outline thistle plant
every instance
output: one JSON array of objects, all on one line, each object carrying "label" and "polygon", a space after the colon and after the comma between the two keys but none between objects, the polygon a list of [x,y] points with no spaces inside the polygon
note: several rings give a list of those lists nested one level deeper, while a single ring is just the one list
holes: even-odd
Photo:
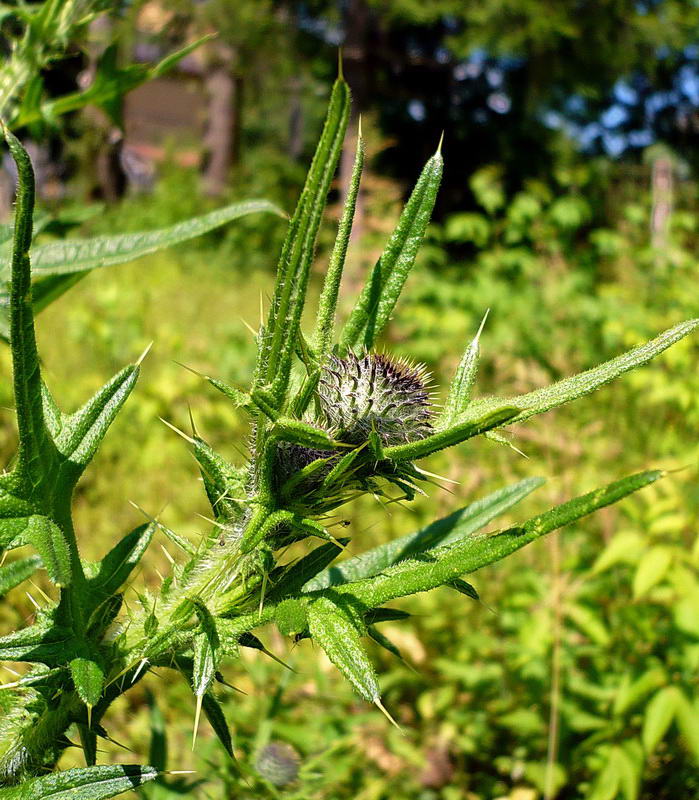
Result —
[{"label": "thistle plant", "polygon": [[[63,413],[42,378],[35,338],[30,276],[33,198],[32,165],[18,140],[4,132],[19,175],[9,290],[9,323],[19,444],[15,458],[0,480],[0,542],[6,550],[28,546],[34,553],[0,567],[0,587],[5,592],[43,567],[60,597],[37,610],[31,625],[0,638],[0,659],[30,665],[0,696],[4,711],[0,725],[0,797],[31,799],[64,797],[107,798],[159,777],[156,767],[97,765],[97,738],[109,736],[109,705],[157,667],[175,670],[192,688],[195,737],[202,712],[231,758],[234,740],[213,690],[224,662],[235,662],[244,646],[268,652],[256,632],[270,623],[291,639],[311,637],[363,698],[383,711],[379,682],[362,640],[367,636],[395,652],[378,625],[407,616],[389,601],[444,586],[475,597],[477,593],[463,577],[661,478],[662,470],[643,471],[572,499],[515,526],[484,535],[483,528],[543,483],[531,478],[506,487],[408,535],[347,558],[348,538],[336,539],[331,532],[337,508],[363,494],[410,500],[434,479],[420,464],[423,458],[483,434],[499,437],[498,430],[576,399],[651,359],[696,328],[699,320],[686,321],[599,367],[517,397],[473,397],[481,331],[469,344],[440,406],[425,369],[375,349],[413,265],[433,208],[444,163],[439,149],[427,162],[389,240],[343,326],[336,326],[338,297],[364,158],[360,131],[352,177],[323,284],[313,330],[303,331],[301,325],[317,234],[346,133],[350,100],[348,88],[341,75],[333,87],[326,121],[282,249],[271,303],[257,334],[257,361],[247,391],[212,376],[201,376],[250,418],[249,460],[232,465],[195,430],[180,433],[194,454],[212,511],[211,524],[196,546],[155,519],[104,543],[105,556],[97,563],[82,559],[71,515],[72,492],[138,377],[142,359],[124,368],[76,412]],[[138,604],[126,607],[123,596],[157,529],[169,537],[181,553],[157,592],[137,589]],[[52,772],[74,731],[83,746],[86,768]],[[262,758],[266,769],[279,771],[277,753]]]}]

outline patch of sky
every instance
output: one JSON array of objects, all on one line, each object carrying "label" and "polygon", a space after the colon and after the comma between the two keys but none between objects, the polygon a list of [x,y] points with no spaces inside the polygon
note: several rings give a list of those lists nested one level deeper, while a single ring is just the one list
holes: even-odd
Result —
[{"label": "patch of sky", "polygon": [[680,99],[676,91],[660,91],[652,94],[645,100],[645,111],[649,116],[653,116],[660,111],[670,106],[678,103]]},{"label": "patch of sky", "polygon": [[499,114],[506,114],[511,108],[511,101],[509,97],[502,92],[495,92],[488,95],[487,102],[488,106],[494,111]]},{"label": "patch of sky", "polygon": [[301,9],[298,20],[299,28],[321,39],[325,42],[334,46],[338,46],[344,41],[345,33],[341,25],[329,20],[321,18],[315,18]]},{"label": "patch of sky", "polygon": [[424,103],[417,99],[413,99],[408,104],[407,110],[410,117],[415,121],[420,122],[424,120],[426,116],[426,109]]},{"label": "patch of sky", "polygon": [[600,124],[596,122],[592,122],[582,127],[579,132],[578,137],[581,145],[585,148],[589,148],[599,137],[602,134],[603,130]]},{"label": "patch of sky", "polygon": [[438,47],[435,53],[435,57],[438,63],[442,64],[446,64],[450,62],[452,57],[448,49],[444,47]]},{"label": "patch of sky", "polygon": [[455,80],[460,81],[466,80],[469,76],[468,74],[469,64],[468,62],[462,61],[456,65],[453,69],[453,76]]},{"label": "patch of sky", "polygon": [[587,108],[587,104],[584,98],[578,94],[572,94],[565,99],[564,106],[565,112],[574,115],[584,114]]},{"label": "patch of sky", "polygon": [[679,87],[690,102],[694,105],[699,106],[699,75],[694,65],[687,64],[681,67],[679,71],[678,78]]},{"label": "patch of sky", "polygon": [[603,126],[607,128],[613,128],[617,127],[629,119],[629,112],[622,106],[618,104],[614,104],[605,110],[600,116],[600,120]]},{"label": "patch of sky", "polygon": [[622,80],[616,83],[613,90],[613,95],[617,101],[627,105],[633,105],[637,103],[639,98],[638,91],[631,86],[628,82]]},{"label": "patch of sky", "polygon": [[647,130],[640,130],[630,131],[627,136],[629,145],[635,148],[642,148],[650,146],[653,142],[653,135],[651,131],[646,129]]},{"label": "patch of sky", "polygon": [[502,84],[504,79],[504,75],[502,70],[498,68],[492,68],[492,67],[486,70],[486,79],[491,88],[499,88]]},{"label": "patch of sky", "polygon": [[627,145],[626,137],[620,134],[607,131],[603,133],[602,138],[603,146],[608,154],[613,157],[618,157],[626,149]]}]

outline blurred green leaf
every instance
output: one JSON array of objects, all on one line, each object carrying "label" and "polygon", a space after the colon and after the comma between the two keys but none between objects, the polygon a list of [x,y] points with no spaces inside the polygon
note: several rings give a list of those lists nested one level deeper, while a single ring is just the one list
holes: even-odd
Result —
[{"label": "blurred green leaf", "polygon": [[643,747],[647,753],[652,753],[665,735],[679,708],[682,696],[678,688],[674,686],[668,686],[659,690],[650,700],[645,709],[642,734]]},{"label": "blurred green leaf", "polygon": [[634,598],[639,598],[646,594],[650,589],[661,581],[667,572],[673,560],[672,552],[666,547],[656,546],[644,553],[637,567],[633,583],[633,592]]}]

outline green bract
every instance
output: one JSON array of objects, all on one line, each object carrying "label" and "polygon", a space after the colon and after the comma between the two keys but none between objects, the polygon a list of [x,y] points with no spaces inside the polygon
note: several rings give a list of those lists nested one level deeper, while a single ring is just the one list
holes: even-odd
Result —
[{"label": "green bract", "polygon": [[[478,363],[479,331],[460,362],[440,414],[431,406],[423,372],[373,348],[387,324],[413,264],[436,198],[443,166],[439,151],[428,161],[385,249],[372,270],[344,326],[335,335],[337,301],[363,162],[360,132],[354,170],[317,310],[315,330],[303,333],[301,326],[316,238],[346,133],[351,98],[342,76],[333,87],[327,118],[281,253],[271,307],[257,334],[257,362],[247,391],[213,377],[205,378],[251,418],[251,457],[243,467],[229,463],[195,432],[184,435],[198,463],[213,517],[210,533],[196,546],[154,521],[105,544],[106,555],[96,564],[82,560],[71,516],[72,492],[137,379],[142,360],[124,368],[76,413],[64,414],[43,381],[35,340],[30,258],[34,198],[32,168],[26,152],[10,132],[4,132],[19,175],[7,305],[19,442],[10,470],[0,476],[0,542],[6,550],[29,543],[36,553],[0,568],[0,592],[9,591],[41,565],[59,588],[60,600],[40,610],[31,625],[0,639],[0,658],[30,663],[30,671],[9,687],[23,712],[0,723],[0,798],[110,797],[158,776],[164,767],[96,767],[96,737],[106,736],[109,704],[155,667],[174,669],[192,686],[197,727],[202,710],[229,755],[234,749],[223,711],[212,693],[222,662],[238,659],[241,646],[266,650],[252,630],[273,622],[285,637],[312,637],[363,698],[382,709],[379,682],[362,642],[367,635],[394,653],[398,650],[375,626],[407,615],[384,605],[391,600],[446,585],[475,598],[478,594],[462,577],[657,480],[663,473],[652,470],[625,477],[504,530],[484,535],[481,529],[543,483],[533,478],[504,488],[409,535],[350,558],[341,558],[348,539],[336,540],[326,527],[328,512],[362,493],[411,499],[429,475],[416,463],[426,456],[581,397],[658,354],[699,326],[699,320],[686,321],[606,364],[543,389],[511,398],[472,398]],[[270,209],[261,205],[225,209],[168,230],[140,235],[36,247],[34,273],[43,280],[118,262],[198,233],[247,211]],[[126,610],[121,594],[159,526],[182,552],[157,595],[141,590],[138,605]],[[87,767],[47,776],[68,743],[68,727],[77,726]],[[286,546],[308,539],[309,553],[295,562],[284,559]]]}]

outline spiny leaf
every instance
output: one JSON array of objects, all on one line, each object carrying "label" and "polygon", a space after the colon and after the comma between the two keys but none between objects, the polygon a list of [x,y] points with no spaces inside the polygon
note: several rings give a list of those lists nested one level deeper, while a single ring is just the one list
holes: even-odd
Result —
[{"label": "spiny leaf", "polygon": [[[232,737],[222,707],[210,691],[202,696],[201,703],[201,707],[217,737],[230,757],[235,760]],[[195,680],[192,672],[185,668],[180,667],[191,686]]]},{"label": "spiny leaf", "polygon": [[463,541],[431,550],[393,566],[370,578],[333,586],[332,591],[338,595],[348,595],[356,601],[369,607],[379,606],[393,599],[436,588],[464,575],[498,561],[545,534],[569,524],[650,484],[664,475],[663,471],[647,471],[630,476],[567,502],[529,520],[522,525],[495,534],[469,538]]},{"label": "spiny leaf", "polygon": [[17,786],[4,789],[1,794],[2,800],[88,800],[106,800],[133,789],[157,778],[159,773],[152,766],[116,765],[114,766],[97,766],[71,769],[28,780]]},{"label": "spiny leaf", "polygon": [[382,457],[395,461],[410,461],[423,458],[438,451],[455,445],[500,426],[507,424],[520,416],[520,409],[508,402],[502,401],[483,410],[480,414],[472,416],[467,419],[461,419],[445,429],[436,432],[424,438],[415,441],[383,448]]},{"label": "spiny leaf", "polygon": [[43,565],[39,556],[32,556],[17,560],[0,567],[0,597],[2,597],[32,575],[38,569]]},{"label": "spiny leaf", "polygon": [[[278,207],[266,200],[250,200],[229,205],[200,216],[191,218],[166,228],[123,234],[96,237],[89,239],[70,239],[57,241],[32,248],[32,273],[34,278],[78,273],[99,268],[121,264],[198,237],[231,221],[249,214],[262,212],[285,216]],[[7,265],[0,265],[0,276],[3,269],[7,269]]]},{"label": "spiny leaf", "polygon": [[147,549],[157,527],[157,523],[148,523],[138,527],[121,539],[104,557],[98,564],[98,570],[94,577],[90,579],[89,584],[93,589],[104,595],[111,595],[118,591],[128,579],[132,571],[140,561]]},{"label": "spiny leaf", "polygon": [[54,583],[59,586],[68,586],[71,582],[72,577],[71,568],[71,556],[69,546],[63,531],[48,517],[39,515],[33,515],[27,519],[26,535],[28,540],[38,552],[49,576]]},{"label": "spiny leaf", "polygon": [[230,757],[235,760],[232,737],[221,704],[209,693],[203,696],[202,704],[205,715],[218,739]]},{"label": "spiny leaf", "polygon": [[20,143],[8,130],[3,128],[5,137],[17,168],[18,180],[11,265],[10,306],[10,333],[15,402],[19,435],[19,450],[16,469],[22,474],[29,475],[34,483],[38,482],[45,468],[54,462],[54,448],[43,420],[41,375],[35,335],[31,295],[29,250],[31,245],[34,198],[34,174],[29,156]]},{"label": "spiny leaf", "polygon": [[50,667],[56,667],[66,664],[75,654],[72,631],[67,628],[58,626],[49,621],[44,620],[26,628],[12,633],[0,638],[0,660],[34,663],[43,663]]},{"label": "spiny leaf", "polygon": [[283,246],[277,275],[277,279],[266,331],[260,346],[255,389],[259,389],[262,383],[271,388],[276,406],[280,407],[287,390],[292,358],[298,343],[299,327],[303,310],[315,242],[330,186],[339,158],[349,115],[349,88],[340,76],[334,84],[324,127],[306,181]]},{"label": "spiny leaf", "polygon": [[345,603],[340,604],[326,595],[319,595],[308,607],[308,620],[310,632],[313,638],[324,651],[333,664],[338,668],[365,700],[374,703],[380,702],[380,693],[375,670],[370,662],[361,642],[354,615],[349,610]]},{"label": "spiny leaf", "polygon": [[80,698],[90,709],[98,703],[102,695],[105,681],[105,676],[103,668],[95,659],[81,656],[71,660],[69,665],[74,685]]},{"label": "spiny leaf", "polygon": [[201,632],[195,636],[193,647],[194,654],[193,669],[193,689],[196,697],[202,697],[209,689],[214,680],[219,658],[220,640],[215,620],[204,604],[198,600],[193,600],[194,608],[201,627]]},{"label": "spiny leaf", "polygon": [[472,599],[476,600],[480,599],[478,592],[472,585],[459,578],[450,581],[448,585],[460,593]]},{"label": "spiny leaf", "polygon": [[499,490],[415,532],[388,542],[344,561],[326,570],[305,584],[303,588],[305,592],[317,590],[330,586],[376,575],[387,567],[434,547],[460,541],[468,537],[513,506],[545,482],[540,478],[530,478]]},{"label": "spiny leaf", "polygon": [[328,356],[332,342],[336,309],[342,275],[349,243],[364,161],[364,143],[359,127],[354,165],[335,242],[328,266],[318,307],[318,316],[312,341],[318,362],[322,364]]},{"label": "spiny leaf", "polygon": [[236,408],[244,408],[250,411],[250,396],[244,392],[218,379],[212,378],[208,376],[204,376],[207,381],[215,388],[231,400]]},{"label": "spiny leaf", "polygon": [[465,411],[470,401],[478,367],[480,350],[479,345],[480,337],[488,315],[487,311],[476,335],[464,353],[457,369],[440,419],[440,423],[447,426],[461,414]]},{"label": "spiny leaf", "polygon": [[443,165],[442,154],[438,151],[427,162],[406,205],[383,253],[376,264],[342,332],[340,343],[340,354],[345,355],[347,351],[361,343],[364,348],[370,349],[388,321],[401,291],[413,265],[432,212],[441,180]]},{"label": "spiny leaf", "polygon": [[280,417],[275,422],[271,430],[272,438],[289,442],[310,448],[331,450],[335,445],[333,437],[325,431],[301,420]]},{"label": "spiny leaf", "polygon": [[64,471],[71,472],[70,480],[76,482],[81,473],[94,456],[108,429],[131,392],[137,380],[139,373],[139,364],[133,364],[124,368],[109,381],[81,408],[73,414],[64,416],[60,434],[55,441],[65,463]]},{"label": "spiny leaf", "polygon": [[539,414],[562,405],[592,392],[632,369],[646,363],[675,343],[694,331],[699,325],[699,319],[693,319],[681,323],[663,332],[655,338],[630,350],[623,354],[594,368],[538,390],[512,398],[487,398],[474,402],[459,420],[465,422],[474,421],[495,408],[510,404],[520,410],[518,414],[502,423],[507,425],[518,423],[534,415]]},{"label": "spiny leaf", "polygon": [[400,649],[386,636],[383,633],[373,626],[369,625],[367,628],[367,633],[371,639],[384,649],[402,661],[404,660]]},{"label": "spiny leaf", "polygon": [[209,502],[216,516],[228,519],[234,518],[241,513],[241,504],[235,499],[245,497],[246,472],[242,469],[236,468],[211,448],[203,439],[195,435],[192,442],[194,456],[199,466]]},{"label": "spiny leaf", "polygon": [[386,607],[371,609],[364,614],[364,621],[367,626],[376,624],[387,621],[394,621],[407,619],[411,616],[409,613],[398,609]]}]

